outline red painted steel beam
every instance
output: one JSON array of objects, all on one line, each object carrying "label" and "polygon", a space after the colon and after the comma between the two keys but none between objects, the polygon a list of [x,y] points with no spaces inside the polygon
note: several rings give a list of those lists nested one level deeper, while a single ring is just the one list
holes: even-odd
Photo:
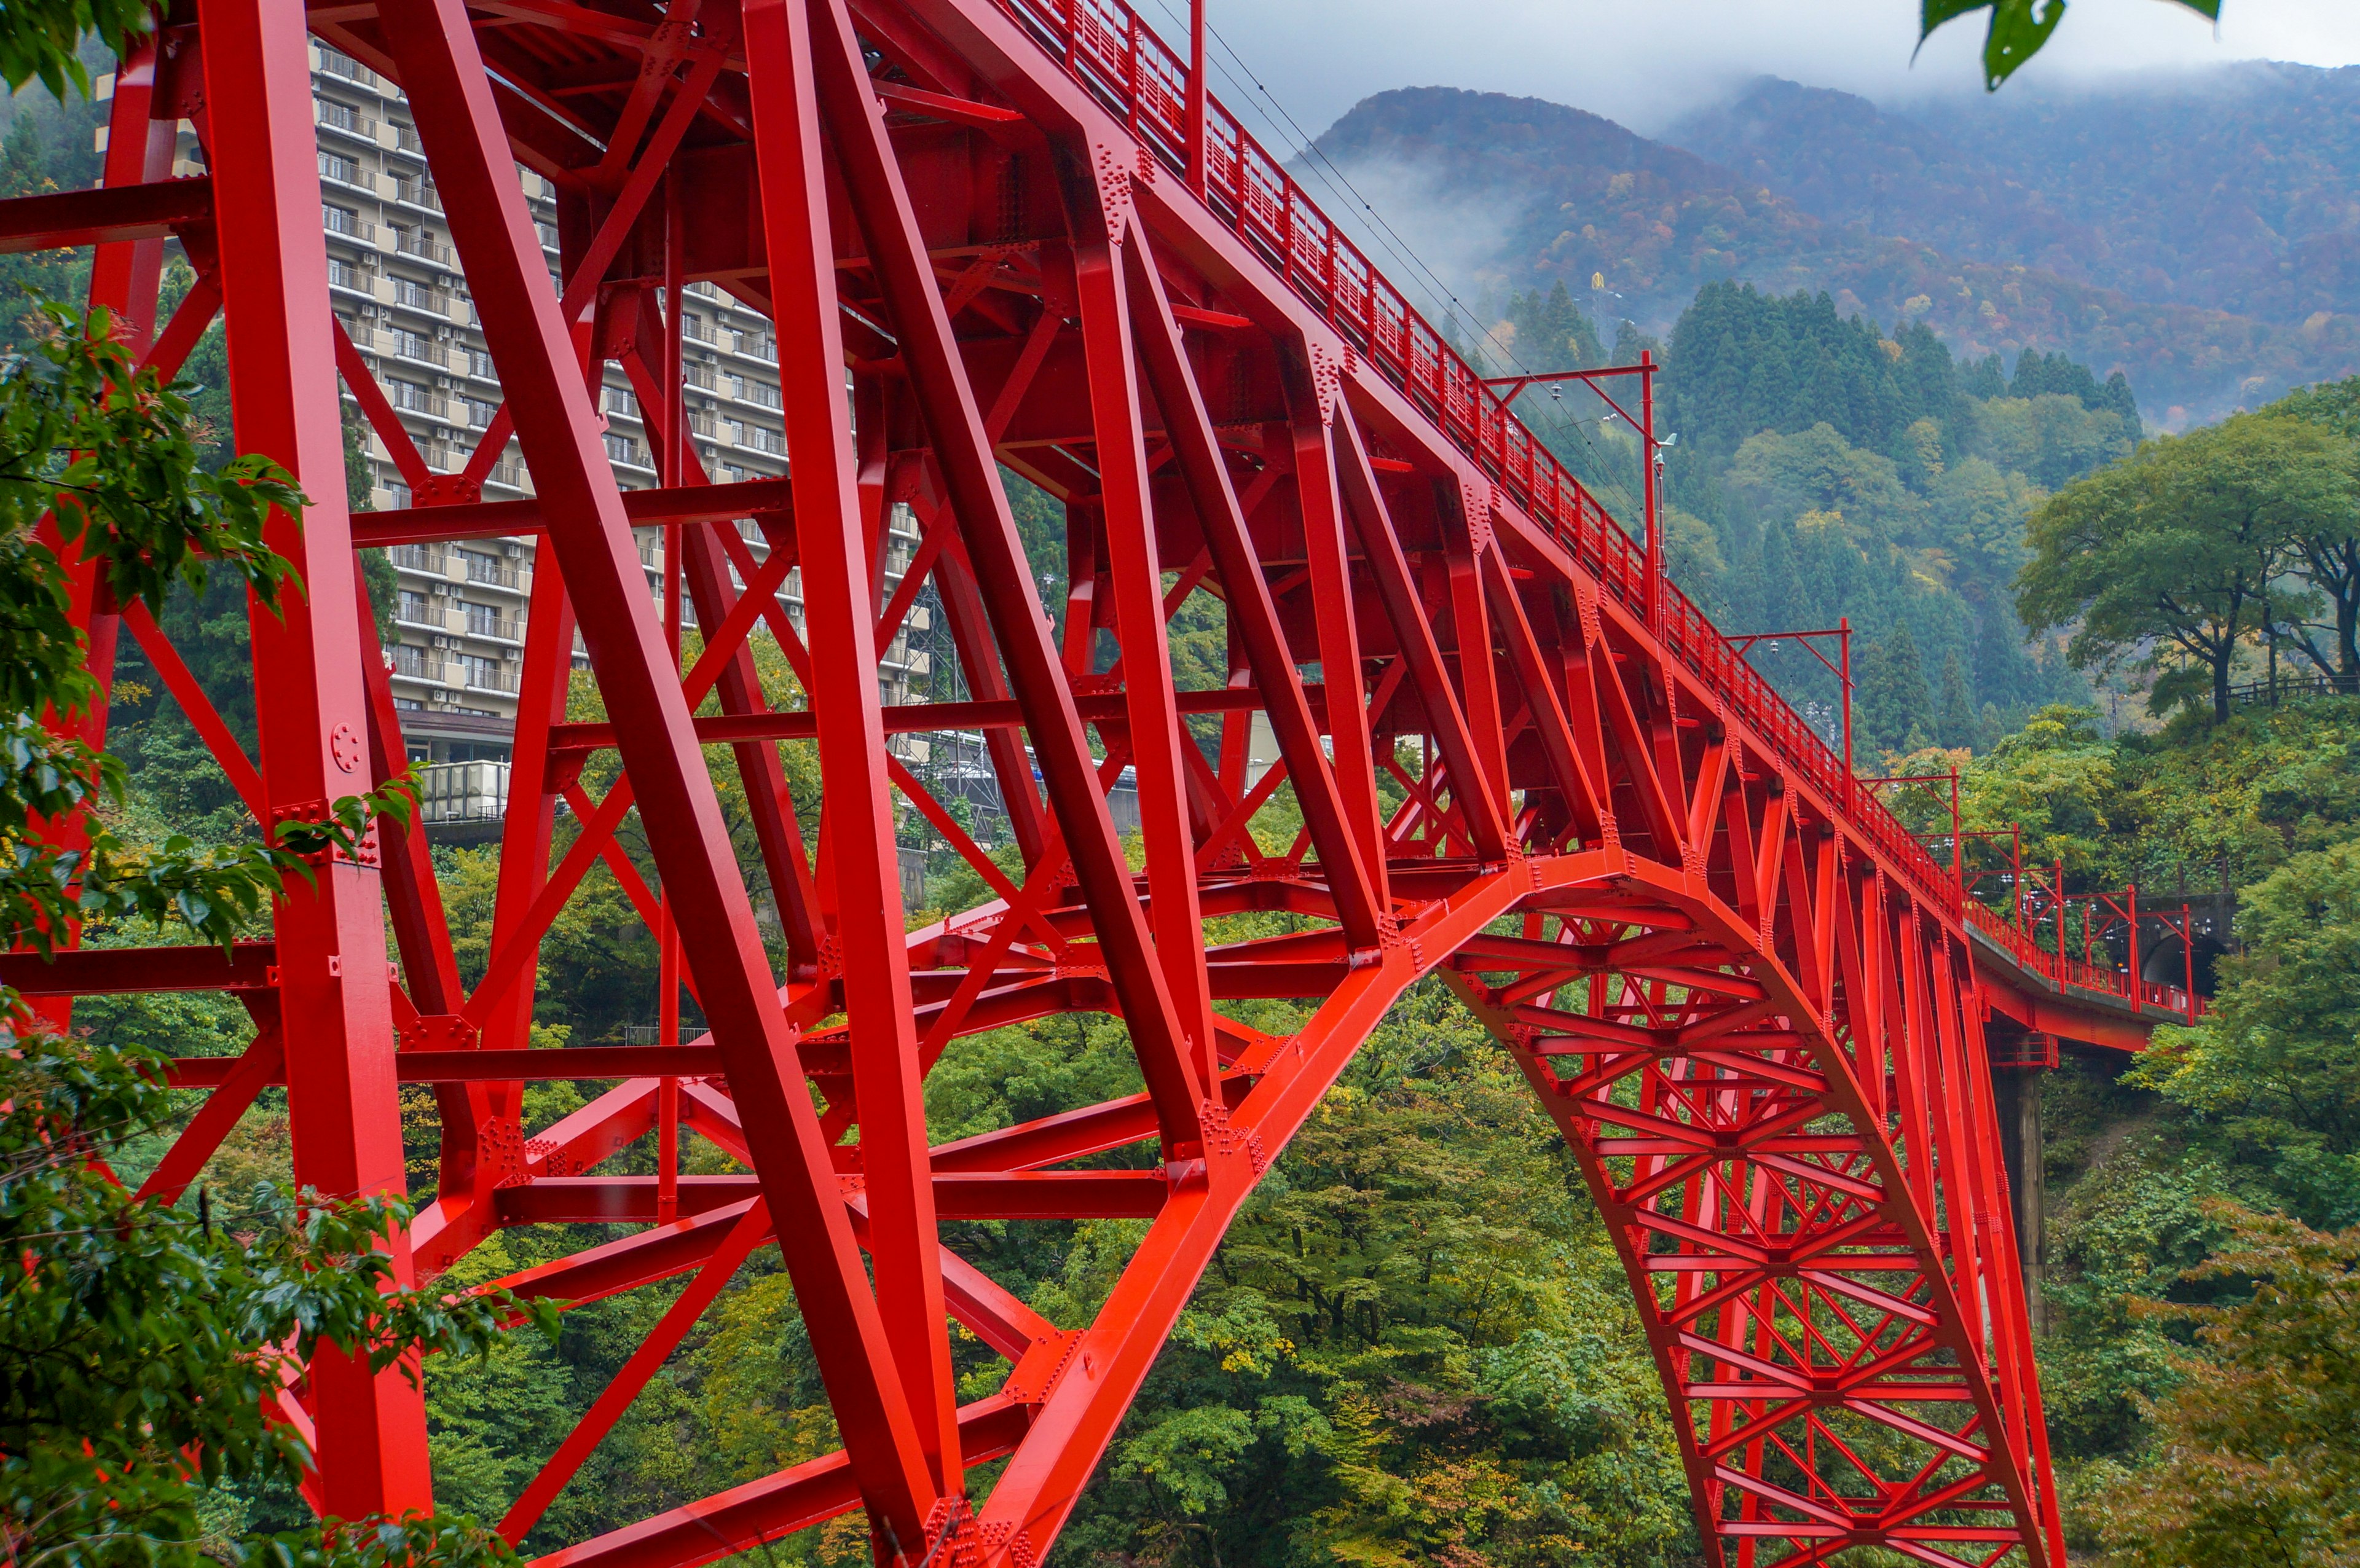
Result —
[{"label": "red painted steel beam", "polygon": [[132,241],[171,237],[185,228],[212,222],[215,214],[213,182],[207,176],[11,199],[0,202],[0,255],[56,248],[116,245]]},{"label": "red painted steel beam", "polygon": [[[943,1217],[965,1220],[999,1220],[1153,1217],[1162,1210],[1172,1186],[1163,1171],[1033,1171],[936,1173],[928,1181],[934,1208]],[[653,1176],[550,1177],[501,1190],[496,1202],[505,1225],[656,1222],[659,1178]],[[686,1175],[679,1177],[679,1213],[694,1216],[747,1202],[760,1192],[758,1179],[750,1176]]]},{"label": "red painted steel beam", "polygon": [[903,1388],[885,1348],[883,1325],[840,1204],[823,1187],[828,1165],[816,1114],[796,1070],[751,909],[689,721],[689,710],[662,648],[620,498],[513,169],[473,32],[456,0],[406,0],[380,9],[383,27],[453,222],[453,230],[541,502],[569,522],[549,533],[609,710],[628,724],[621,749],[718,1045],[724,1051],[797,1294],[866,1495],[911,1538],[920,1540],[935,1492]]},{"label": "red painted steel beam", "polygon": [[122,994],[151,992],[257,989],[275,985],[276,943],[243,942],[226,949],[210,945],[61,951],[47,960],[35,953],[0,955],[0,982],[29,996]]},{"label": "red painted steel beam", "polygon": [[[880,705],[878,721],[885,735],[951,731],[1022,728],[1027,722],[1022,710],[1011,700]],[[751,740],[818,738],[817,721],[810,710],[790,710],[757,713],[700,715],[694,722],[701,744],[730,744]],[[1247,712],[1262,710],[1267,699],[1254,687],[1175,692],[1175,710],[1183,716]],[[606,722],[552,725],[549,741],[552,750],[580,754],[616,746],[617,726]],[[1124,700],[1120,692],[1076,695],[1076,711],[1086,723],[1116,724],[1124,718]],[[1324,713],[1325,689],[1314,683],[1306,688],[1314,713]]]},{"label": "red painted steel beam", "polygon": [[[535,1560],[537,1568],[694,1568],[838,1516],[860,1505],[863,1496],[857,1478],[840,1452],[731,1489],[592,1541]],[[1006,1455],[1021,1443],[1028,1429],[1029,1408],[1001,1394],[961,1407],[957,1417],[963,1463],[975,1466]]]},{"label": "red painted steel beam", "polygon": [[[535,1081],[594,1082],[661,1076],[689,1077],[720,1076],[724,1067],[719,1051],[713,1046],[651,1047],[621,1046],[516,1050],[498,1049],[401,1051],[394,1061],[398,1082],[425,1083],[508,1083]],[[170,1083],[177,1088],[210,1088],[228,1080],[238,1058],[179,1058],[170,1064]],[[283,1082],[283,1073],[270,1082]]]},{"label": "red painted steel beam", "polygon": [[[537,497],[513,501],[461,503],[418,506],[392,512],[355,512],[352,537],[356,548],[382,548],[399,545],[504,538],[537,534],[547,526],[541,502]],[[722,523],[759,516],[792,517],[792,494],[788,481],[766,479],[721,484],[621,491],[622,513],[638,526],[669,522]]]},{"label": "red painted steel beam", "polygon": [[[253,0],[226,0],[206,11],[202,60],[211,154],[236,175],[214,186],[214,215],[227,241],[219,255],[234,426],[238,449],[277,458],[312,496],[300,525],[282,514],[269,519],[265,540],[319,590],[295,615],[254,607],[251,621],[265,810],[270,817],[317,814],[331,798],[361,791],[368,718],[355,603],[344,588],[351,549],[326,285],[307,39],[300,13]],[[383,912],[376,867],[339,855],[308,879],[290,877],[274,907],[280,1021],[290,1041],[287,1092],[295,1181],[334,1196],[402,1193],[405,1183]],[[394,1368],[372,1374],[366,1361],[324,1349],[311,1365],[321,1502],[339,1517],[400,1513],[432,1505],[421,1393]],[[388,1237],[398,1280],[410,1274],[407,1239]]]}]

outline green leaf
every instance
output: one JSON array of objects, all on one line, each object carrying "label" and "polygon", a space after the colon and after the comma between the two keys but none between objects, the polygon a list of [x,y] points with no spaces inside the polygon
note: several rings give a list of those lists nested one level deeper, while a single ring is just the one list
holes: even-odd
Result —
[{"label": "green leaf", "polygon": [[1987,33],[1983,59],[1987,91],[1994,91],[2044,46],[2066,14],[2064,0],[1994,0]]},{"label": "green leaf", "polygon": [[[2065,15],[2067,0],[1921,0],[1920,47],[1939,27],[1976,11],[1990,10],[1983,57],[1987,91],[1994,91],[2044,47]],[[2217,23],[2220,0],[2177,0],[2178,4]]]}]

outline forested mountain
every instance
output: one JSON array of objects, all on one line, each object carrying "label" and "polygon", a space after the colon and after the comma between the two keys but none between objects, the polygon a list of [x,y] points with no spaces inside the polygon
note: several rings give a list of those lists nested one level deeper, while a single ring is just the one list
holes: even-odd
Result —
[{"label": "forested mountain", "polygon": [[[2284,91],[2257,67],[2200,101],[2195,86],[2093,99],[1937,104],[1902,114],[1843,94],[1762,82],[1729,107],[1695,116],[1667,140],[1650,140],[1601,117],[1546,101],[1438,88],[1401,89],[1364,100],[1319,137],[1319,149],[1351,179],[1386,191],[1388,220],[1414,245],[1443,223],[1454,256],[1478,249],[1469,271],[1502,293],[1567,282],[1582,304],[1663,331],[1705,283],[1750,280],[1769,292],[1827,291],[1841,314],[1927,323],[1961,359],[2062,351],[2101,375],[2124,370],[2156,422],[2176,425],[2261,402],[2289,387],[2360,371],[2360,182],[2349,175],[2351,73],[2286,71]],[[1476,213],[1492,226],[1480,246],[1469,238]],[[1612,299],[1591,301],[1592,275],[1602,275]],[[1442,218],[1421,225],[1421,201]]]},{"label": "forested mountain", "polygon": [[2005,103],[1951,95],[1885,110],[1853,95],[1762,78],[1729,104],[1690,115],[1669,134],[1677,144],[1773,187],[1829,224],[1910,239],[1974,260],[2038,267],[2147,300],[2230,311],[2294,326],[2319,313],[2360,310],[2360,72],[2251,61],[2200,74],[2139,77],[2118,88],[2066,93],[2010,92]]},{"label": "forested mountain", "polygon": [[[1888,335],[1820,295],[1768,296],[1747,285],[1719,283],[1704,287],[1655,350],[1667,365],[1659,388],[1657,430],[1677,435],[1666,470],[1667,560],[1675,581],[1730,633],[1819,629],[1849,618],[1855,634],[1856,744],[1863,760],[1927,744],[1983,747],[2045,703],[2089,697],[2054,643],[2029,647],[2012,598],[2026,517],[2049,492],[2131,451],[2144,432],[2132,385],[2118,372],[2103,379],[2060,354],[1960,363],[1922,322]],[[1635,446],[1587,392],[1568,389],[1560,398],[1528,391],[1519,408],[1536,432],[1633,528],[1637,521]],[[1542,369],[1628,363],[1644,340],[1627,330],[1612,350],[1601,345],[1566,289],[1511,296],[1478,356]],[[1833,676],[1798,643],[1758,646],[1754,662],[1835,737],[1839,691]]]}]

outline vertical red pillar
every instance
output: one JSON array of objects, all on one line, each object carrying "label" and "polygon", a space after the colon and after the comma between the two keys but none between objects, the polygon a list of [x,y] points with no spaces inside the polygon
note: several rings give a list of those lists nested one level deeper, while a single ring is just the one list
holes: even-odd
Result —
[{"label": "vertical red pillar", "polygon": [[1960,792],[1960,774],[1954,766],[1950,771],[1952,866],[1954,879],[1962,898],[1965,891]]},{"label": "vertical red pillar", "polygon": [[1201,198],[1207,188],[1207,105],[1206,0],[1190,0],[1189,24],[1190,37],[1189,68],[1185,111],[1188,186]]},{"label": "vertical red pillar", "polygon": [[[825,801],[823,849],[833,875],[847,1018],[856,1042],[852,1064],[882,1353],[873,1374],[906,1400],[912,1437],[926,1469],[911,1483],[922,1525],[901,1519],[899,1540],[913,1559],[921,1552],[926,1494],[958,1495],[963,1478],[909,969],[875,649],[875,602],[868,519],[882,506],[864,506],[855,447],[856,432],[844,387],[845,354],[836,300],[814,49],[843,45],[815,37],[802,0],[759,0],[745,11],[749,83],[755,88],[755,166],[762,200],[808,637]],[[869,399],[873,419],[881,427],[882,399]],[[872,1519],[893,1517],[872,1500]]]},{"label": "vertical red pillar", "polygon": [[2197,1018],[2196,996],[2193,985],[2193,929],[2190,905],[2183,903],[2181,917],[2181,931],[2183,942],[2184,994],[2188,1021],[2192,1025]]},{"label": "vertical red pillar", "polygon": [[[307,36],[301,8],[257,0],[217,0],[204,11],[204,56],[213,166],[236,174],[215,184],[235,444],[282,462],[303,484],[311,502],[301,523],[276,515],[267,536],[311,591],[288,593],[279,615],[257,608],[252,620],[264,782],[274,818],[320,815],[330,800],[366,789],[367,722],[356,597],[346,590],[353,561],[316,163]],[[280,1004],[288,1039],[288,1093],[296,1182],[334,1195],[402,1193],[404,1181],[382,901],[376,866],[342,859],[317,867],[315,882],[290,878],[276,916]],[[372,1377],[365,1364],[323,1350],[310,1371],[325,1511],[344,1519],[432,1508],[422,1397],[395,1368]],[[410,1275],[407,1239],[389,1237],[399,1276]]]},{"label": "vertical red pillar", "polygon": [[1845,777],[1843,785],[1848,810],[1855,792],[1853,780],[1855,776],[1852,722],[1852,681],[1850,659],[1851,630],[1848,616],[1842,616],[1839,622],[1841,697],[1842,705],[1842,739]]},{"label": "vertical red pillar", "polygon": [[1641,418],[1643,501],[1645,540],[1644,614],[1649,630],[1660,632],[1663,623],[1664,558],[1659,488],[1660,452],[1654,431],[1653,364],[1651,350],[1641,350]]},{"label": "vertical red pillar", "polygon": [[2136,882],[2131,882],[2126,888],[2126,920],[2128,931],[2126,944],[2128,965],[2128,994],[2136,1007],[2142,1005],[2140,950]]},{"label": "vertical red pillar", "polygon": [[2063,985],[2066,975],[2067,951],[2066,942],[2066,898],[2063,887],[2062,856],[2055,862],[2052,887],[2055,901],[2056,949],[2059,983]]}]

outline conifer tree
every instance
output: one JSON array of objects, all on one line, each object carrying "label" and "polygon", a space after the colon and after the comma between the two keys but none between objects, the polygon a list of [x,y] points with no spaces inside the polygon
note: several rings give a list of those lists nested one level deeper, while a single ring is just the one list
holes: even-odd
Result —
[{"label": "conifer tree", "polygon": [[1941,694],[1937,733],[1940,744],[1949,748],[1972,747],[1977,742],[1979,726],[1961,663],[1955,649],[1945,654],[1941,674]]},{"label": "conifer tree", "polygon": [[1901,749],[1913,729],[1925,729],[1934,719],[1933,704],[1916,643],[1905,623],[1896,623],[1890,634],[1870,648],[1856,680],[1854,713],[1855,737],[1870,751]]}]

